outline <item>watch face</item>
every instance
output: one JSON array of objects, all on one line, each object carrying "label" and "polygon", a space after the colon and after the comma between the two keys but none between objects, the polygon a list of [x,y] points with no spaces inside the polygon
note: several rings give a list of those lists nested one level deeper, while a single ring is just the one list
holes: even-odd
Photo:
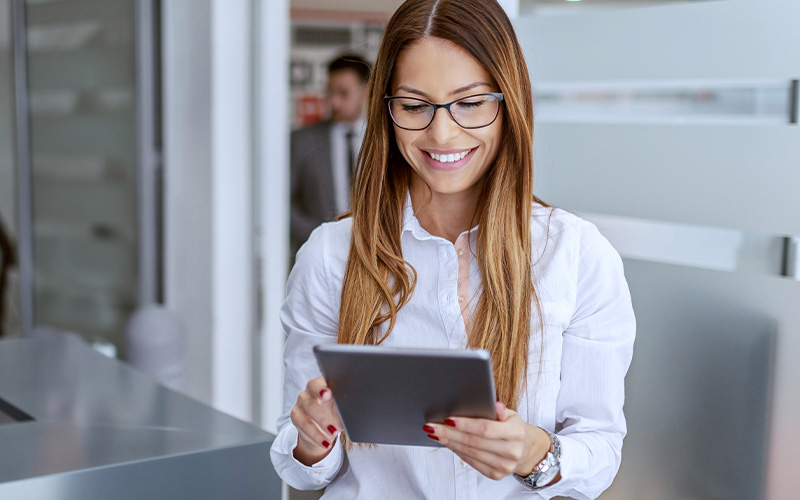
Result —
[{"label": "watch face", "polygon": [[535,486],[540,488],[545,486],[549,484],[557,475],[559,471],[559,467],[549,467],[549,468],[536,476],[535,482]]}]

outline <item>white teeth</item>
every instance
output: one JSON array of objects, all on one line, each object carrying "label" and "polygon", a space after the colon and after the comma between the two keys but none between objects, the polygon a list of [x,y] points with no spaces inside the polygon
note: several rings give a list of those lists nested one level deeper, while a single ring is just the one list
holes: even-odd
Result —
[{"label": "white teeth", "polygon": [[472,150],[468,150],[460,153],[454,154],[439,155],[439,154],[428,152],[429,156],[435,160],[443,163],[447,163],[457,161],[462,159],[468,155]]}]

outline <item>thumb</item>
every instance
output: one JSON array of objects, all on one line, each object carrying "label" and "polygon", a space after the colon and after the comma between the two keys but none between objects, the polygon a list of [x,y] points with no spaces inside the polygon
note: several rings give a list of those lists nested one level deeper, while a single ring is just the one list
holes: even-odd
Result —
[{"label": "thumb", "polygon": [[508,417],[507,409],[504,403],[500,401],[496,401],[496,406],[497,420],[503,422],[501,421],[505,421]]}]

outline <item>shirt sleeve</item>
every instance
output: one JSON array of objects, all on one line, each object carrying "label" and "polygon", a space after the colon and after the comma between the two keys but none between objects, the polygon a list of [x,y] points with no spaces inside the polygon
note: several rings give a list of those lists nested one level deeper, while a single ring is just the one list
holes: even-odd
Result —
[{"label": "shirt sleeve", "polygon": [[304,391],[308,381],[321,375],[312,350],[315,345],[337,343],[339,300],[331,283],[326,258],[328,251],[327,228],[324,224],[315,230],[297,254],[297,259],[287,282],[287,297],[281,309],[280,318],[287,336],[284,354],[285,373],[283,413],[277,422],[278,434],[271,448],[271,460],[279,476],[289,485],[300,490],[322,489],[334,479],[343,465],[345,455],[339,439],[335,440],[332,451],[321,461],[308,468],[294,458],[293,451],[297,444],[298,431],[291,422],[290,413],[300,392]]},{"label": "shirt sleeve", "polygon": [[563,333],[561,384],[556,410],[556,431],[561,443],[561,481],[540,491],[550,496],[569,496],[579,500],[596,498],[609,487],[620,466],[622,442],[627,430],[623,412],[624,396],[624,378],[631,363],[635,333],[635,318],[620,256],[592,224],[582,221],[577,262],[577,282],[574,313],[568,327]]}]

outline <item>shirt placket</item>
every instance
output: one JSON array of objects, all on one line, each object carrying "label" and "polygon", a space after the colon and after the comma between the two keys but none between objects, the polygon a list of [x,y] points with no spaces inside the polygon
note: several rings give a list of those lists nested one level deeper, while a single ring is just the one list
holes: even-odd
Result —
[{"label": "shirt placket", "polygon": [[477,476],[478,472],[458,456],[454,454],[453,456],[455,473],[454,476],[454,482],[455,498],[459,500],[477,500]]},{"label": "shirt placket", "polygon": [[440,310],[444,327],[448,337],[448,344],[450,348],[464,348],[463,340],[457,332],[459,326],[460,312],[458,296],[458,262],[454,247],[449,241],[439,242],[440,272],[439,288]]},{"label": "shirt placket", "polygon": [[470,289],[470,233],[462,233],[457,239],[454,246],[456,251],[458,267],[457,282],[457,298],[460,311],[465,327],[465,332],[470,331],[470,311],[469,307]]},{"label": "shirt placket", "polygon": [[[470,327],[471,317],[469,305],[470,293],[471,254],[470,247],[471,232],[463,232],[457,239],[453,247],[456,254],[457,270],[456,292],[457,304],[464,327],[463,332],[464,336],[461,340],[463,345],[458,347],[466,346],[467,338]],[[458,456],[454,454],[455,486],[456,499],[477,500],[477,492],[478,472]],[[451,346],[455,339],[451,338]]]}]

